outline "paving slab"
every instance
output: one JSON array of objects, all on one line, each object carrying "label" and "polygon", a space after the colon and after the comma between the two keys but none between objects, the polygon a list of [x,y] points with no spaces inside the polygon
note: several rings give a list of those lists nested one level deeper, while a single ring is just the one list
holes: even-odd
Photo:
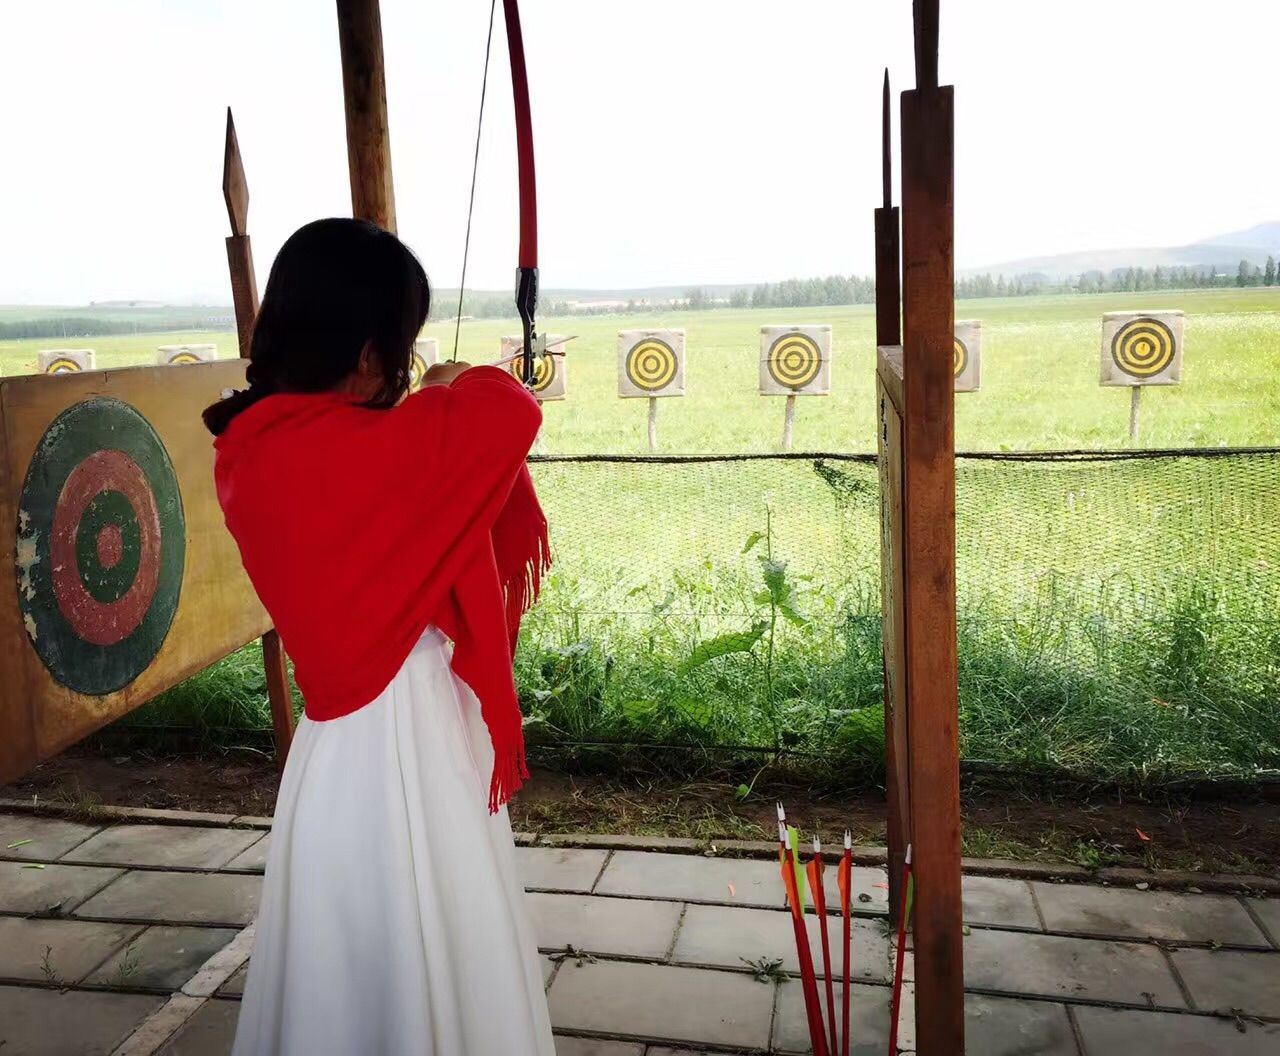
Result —
[{"label": "paving slab", "polygon": [[966,1049],[971,1053],[989,1056],[1079,1056],[1074,1034],[1065,1004],[1002,998],[969,994],[965,1000]]},{"label": "paving slab", "polygon": [[[782,883],[776,861],[721,858],[710,858],[706,856],[617,851],[610,861],[596,889],[596,893],[710,903],[738,904],[752,907],[779,908],[783,901]],[[853,897],[855,910],[860,913],[887,913],[887,885],[884,870],[867,867],[853,867]]]},{"label": "paving slab", "polygon": [[240,1009],[240,1002],[214,999],[205,1003],[170,1040],[159,1049],[157,1056],[226,1056],[231,1051]]},{"label": "paving slab", "polygon": [[1033,885],[1048,930],[1121,937],[1154,938],[1173,941],[1217,942],[1225,944],[1270,948],[1265,938],[1239,901],[1229,896],[1170,892],[1068,884],[1049,884],[1037,882]]},{"label": "paving slab", "polygon": [[1269,933],[1270,938],[1277,948],[1280,948],[1280,899],[1247,899],[1249,906]]},{"label": "paving slab", "polygon": [[1118,1054],[1157,1054],[1161,1056],[1273,1056],[1280,1051],[1280,1024],[1260,1024],[1241,1021],[1242,1032],[1233,1020],[1202,1016],[1121,1010],[1076,1005],[1072,1011],[1080,1032],[1086,1056],[1114,1056]]},{"label": "paving slab", "polygon": [[[888,987],[854,985],[851,989],[851,1056],[884,1056],[888,1042],[890,995]],[[775,1050],[788,1053],[807,1053],[811,1051],[802,987],[798,980],[788,980],[779,986],[772,1042]],[[836,998],[838,1009],[842,997],[837,990]],[[841,1022],[838,1010],[837,1025]]]},{"label": "paving slab", "polygon": [[256,912],[262,878],[254,875],[147,872],[130,872],[84,903],[75,912],[75,916],[181,923],[199,923],[231,926],[248,924]]},{"label": "paving slab", "polygon": [[64,855],[64,861],[115,865],[207,869],[221,867],[260,839],[259,831],[182,825],[122,824],[107,828]]},{"label": "paving slab", "polygon": [[1172,952],[1174,966],[1186,984],[1197,1009],[1204,1011],[1242,1010],[1247,1014],[1280,1019],[1280,953],[1254,953],[1223,950],[1183,949]]},{"label": "paving slab", "polygon": [[578,1038],[556,1035],[555,1040],[555,1048],[556,1056],[645,1056],[645,1045],[637,1043]]},{"label": "paving slab", "polygon": [[562,964],[549,989],[549,1002],[553,1026],[564,1030],[601,1033],[681,1043],[743,1049],[764,1048],[768,1045],[773,1003],[773,985],[757,983],[747,974],[641,963],[601,961],[579,965],[569,959]]},{"label": "paving slab", "polygon": [[966,876],[962,882],[963,920],[973,924],[994,924],[1002,926],[1042,930],[1028,883],[1022,880],[981,876]]},{"label": "paving slab", "polygon": [[0,917],[0,978],[44,982],[67,985],[76,983],[142,930],[136,925],[97,923],[57,919],[28,919],[13,917]]},{"label": "paving slab", "polygon": [[[681,963],[741,969],[745,967],[744,960],[781,959],[783,971],[799,972],[794,929],[789,911],[696,905],[688,906],[671,959]],[[851,974],[856,979],[887,982],[890,976],[889,941],[882,921],[855,917],[852,923]],[[835,975],[841,972],[842,921],[840,917],[828,916],[828,934]],[[812,959],[820,972],[822,964],[821,935],[816,914],[806,914]]]},{"label": "paving slab", "polygon": [[180,989],[199,969],[206,960],[232,940],[239,933],[234,929],[161,926],[152,926],[132,939],[85,979],[85,983],[130,988],[151,988],[172,991]]},{"label": "paving slab", "polygon": [[[17,813],[19,814],[0,814],[0,857],[50,861],[58,858],[94,835],[103,826]],[[19,842],[22,846],[10,846]]]},{"label": "paving slab", "polygon": [[736,1055],[705,1049],[694,1050],[673,1048],[665,1046],[648,1046],[644,1056],[734,1056]]},{"label": "paving slab", "polygon": [[122,874],[122,869],[52,864],[37,868],[31,863],[0,861],[0,911],[27,914],[68,913]]},{"label": "paving slab", "polygon": [[971,988],[1067,999],[1088,999],[1180,1009],[1186,1004],[1161,950],[1152,945],[980,929],[974,928],[964,940],[964,963],[965,985]]},{"label": "paving slab", "polygon": [[525,887],[531,889],[584,893],[590,892],[608,855],[607,850],[597,849],[548,848],[540,847],[516,847],[515,852],[518,872]]},{"label": "paving slab", "polygon": [[160,1006],[164,999],[153,996],[2,986],[0,990],[0,1052],[8,1056],[106,1056],[143,1020]]},{"label": "paving slab", "polygon": [[266,859],[270,845],[270,833],[265,833],[244,851],[229,861],[223,868],[256,872],[261,873],[265,870]]},{"label": "paving slab", "polygon": [[242,996],[248,969],[248,962],[236,971],[218,991],[219,996],[234,997]]},{"label": "paving slab", "polygon": [[664,959],[672,944],[683,907],[681,903],[567,894],[530,892],[526,897],[539,947],[549,951],[563,951],[566,946],[596,954]]}]

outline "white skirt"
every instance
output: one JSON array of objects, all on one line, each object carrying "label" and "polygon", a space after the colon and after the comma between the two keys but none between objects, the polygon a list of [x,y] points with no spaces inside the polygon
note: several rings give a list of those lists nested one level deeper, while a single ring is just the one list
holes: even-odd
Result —
[{"label": "white skirt", "polygon": [[233,1053],[244,1056],[555,1056],[538,954],[515,865],[512,835],[506,809],[491,817],[487,808],[493,749],[475,697],[450,671],[450,645],[441,633],[429,628],[388,688],[372,704],[328,722],[299,721],[277,800],[257,928]]}]

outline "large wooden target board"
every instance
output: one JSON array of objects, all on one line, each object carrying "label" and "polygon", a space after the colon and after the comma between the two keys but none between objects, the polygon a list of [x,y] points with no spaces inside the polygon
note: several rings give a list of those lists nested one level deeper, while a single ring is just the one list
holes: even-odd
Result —
[{"label": "large wooden target board", "polygon": [[271,625],[244,575],[235,546],[225,528],[213,488],[211,441],[199,414],[225,388],[244,384],[244,362],[194,363],[179,371],[161,367],[0,380],[0,542],[13,575],[0,580],[0,780],[7,781],[268,630]]}]

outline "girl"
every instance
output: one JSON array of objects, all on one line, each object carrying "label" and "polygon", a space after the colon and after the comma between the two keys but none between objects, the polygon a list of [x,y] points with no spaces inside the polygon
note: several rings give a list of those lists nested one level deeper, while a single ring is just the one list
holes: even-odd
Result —
[{"label": "girl", "polygon": [[507,372],[445,363],[429,370],[422,390],[407,397],[412,345],[428,314],[430,291],[421,264],[395,236],[368,223],[335,218],[306,225],[287,240],[274,263],[254,330],[246,390],[233,393],[204,412],[215,441],[217,493],[244,565],[291,658],[306,705],[282,777],[234,1056],[552,1056],[554,1050],[536,948],[528,925],[505,804],[527,774],[511,663],[518,625],[549,563],[544,520],[523,462],[541,424],[538,404]]}]

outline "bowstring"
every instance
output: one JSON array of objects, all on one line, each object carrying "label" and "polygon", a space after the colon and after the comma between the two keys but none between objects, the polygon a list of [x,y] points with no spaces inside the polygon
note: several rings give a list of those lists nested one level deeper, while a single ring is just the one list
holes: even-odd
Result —
[{"label": "bowstring", "polygon": [[481,143],[482,130],[496,6],[496,0],[491,0],[490,12],[477,126],[464,249],[455,330],[455,340],[451,362],[456,362],[458,350],[471,231]]}]

